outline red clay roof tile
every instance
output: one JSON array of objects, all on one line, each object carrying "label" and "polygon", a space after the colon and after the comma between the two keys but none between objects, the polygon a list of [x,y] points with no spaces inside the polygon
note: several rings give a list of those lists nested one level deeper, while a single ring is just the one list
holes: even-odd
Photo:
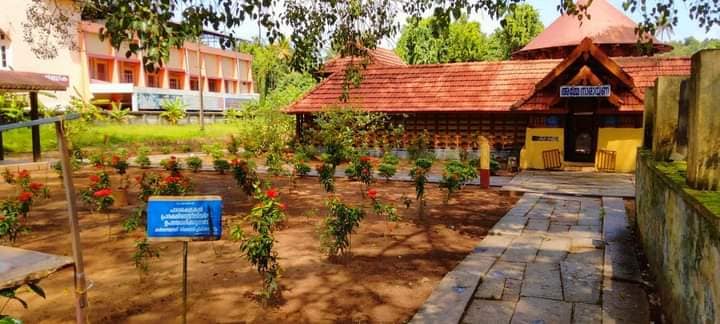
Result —
[{"label": "red clay roof tile", "polygon": [[[507,61],[404,66],[400,67],[388,66],[370,66],[364,71],[361,85],[357,88],[351,88],[348,102],[340,102],[344,77],[341,72],[330,76],[304,97],[290,106],[286,111],[290,113],[312,113],[335,107],[352,107],[381,112],[509,112],[512,104],[533,92],[536,84],[562,60],[534,60],[532,61]],[[645,88],[652,86],[656,78],[663,75],[685,76],[690,74],[690,58],[640,57],[613,58],[632,78],[640,93],[644,94]],[[642,102],[628,102],[619,109],[623,111],[635,111],[642,110]],[[545,107],[541,103],[532,102],[520,109]]]}]

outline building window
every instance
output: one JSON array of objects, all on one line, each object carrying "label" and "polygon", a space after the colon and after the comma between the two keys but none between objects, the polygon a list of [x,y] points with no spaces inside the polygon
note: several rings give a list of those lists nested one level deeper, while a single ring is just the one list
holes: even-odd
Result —
[{"label": "building window", "polygon": [[123,69],[123,80],[121,80],[125,83],[134,83],[134,75],[133,71],[129,69],[125,69],[124,71]]},{"label": "building window", "polygon": [[7,51],[7,47],[4,45],[0,45],[0,68],[8,68],[8,64],[7,55],[8,57]]},{"label": "building window", "polygon": [[208,90],[211,92],[219,92],[219,80],[209,80],[208,85]]},{"label": "building window", "polygon": [[178,78],[170,78],[169,81],[169,88],[172,89],[181,89],[180,87],[180,83]]},{"label": "building window", "polygon": [[234,93],[234,85],[233,81],[227,80],[224,81],[225,85],[225,92],[228,93]]},{"label": "building window", "polygon": [[109,81],[107,75],[107,65],[104,63],[97,63],[95,64],[94,75],[91,77],[97,80],[108,81]]},{"label": "building window", "polygon": [[11,65],[10,48],[9,38],[0,30],[0,69],[9,69]]},{"label": "building window", "polygon": [[190,79],[190,89],[194,91],[198,91],[199,89],[199,85],[198,78],[195,77]]},{"label": "building window", "polygon": [[158,76],[157,74],[147,74],[146,86],[148,87],[152,87],[156,88],[159,87]]}]

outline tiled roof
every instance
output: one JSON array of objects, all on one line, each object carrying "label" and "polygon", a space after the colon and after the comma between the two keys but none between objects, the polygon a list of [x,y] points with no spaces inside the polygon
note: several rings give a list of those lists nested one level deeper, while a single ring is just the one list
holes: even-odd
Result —
[{"label": "tiled roof", "polygon": [[[370,65],[389,66],[406,66],[403,60],[398,56],[392,50],[383,48],[378,48],[370,50]],[[326,74],[331,74],[337,72],[341,72],[353,59],[358,60],[358,58],[348,57],[339,57],[330,60],[325,63],[323,70]]]},{"label": "tiled roof", "polygon": [[[552,48],[575,47],[585,38],[592,38],[595,44],[601,45],[606,44],[616,46],[626,46],[633,53],[637,48],[638,37],[636,33],[637,24],[621,11],[606,0],[594,0],[587,10],[588,18],[584,18],[581,22],[576,15],[564,14],[558,18],[522,49],[513,54],[513,58],[532,58],[536,52]],[[657,52],[665,52],[673,48],[662,43],[648,34],[649,41],[651,39]],[[588,0],[582,0],[578,2],[586,4]]]},{"label": "tiled roof", "polygon": [[[350,107],[383,112],[509,112],[513,103],[533,93],[536,84],[552,70],[562,60],[535,60],[531,61],[514,61],[416,65],[403,67],[371,66],[364,70],[362,82],[359,88],[351,88],[348,102],[344,103],[340,101],[344,79],[343,74],[334,74],[322,82],[313,90],[288,108],[288,113],[302,113],[315,112],[334,107]],[[644,94],[645,88],[652,86],[657,76],[668,75],[684,76],[690,74],[690,58],[638,57],[626,57],[624,58],[613,58],[632,78],[640,93]],[[629,100],[620,110],[642,110],[642,102]]]},{"label": "tiled roof", "polygon": [[26,72],[6,71],[0,70],[0,90],[11,91],[23,91],[58,90],[63,91],[67,89],[68,85],[68,77],[63,75],[46,74]]}]

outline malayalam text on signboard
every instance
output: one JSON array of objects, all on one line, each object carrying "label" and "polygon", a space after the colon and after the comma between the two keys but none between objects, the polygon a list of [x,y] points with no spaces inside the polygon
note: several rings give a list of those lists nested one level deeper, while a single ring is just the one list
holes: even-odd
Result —
[{"label": "malayalam text on signboard", "polygon": [[153,196],[148,200],[147,211],[147,234],[149,239],[185,241],[189,240],[220,240],[221,232],[222,198],[218,196]]},{"label": "malayalam text on signboard", "polygon": [[611,89],[610,85],[602,85],[598,86],[560,86],[560,97],[609,97],[611,93]]}]

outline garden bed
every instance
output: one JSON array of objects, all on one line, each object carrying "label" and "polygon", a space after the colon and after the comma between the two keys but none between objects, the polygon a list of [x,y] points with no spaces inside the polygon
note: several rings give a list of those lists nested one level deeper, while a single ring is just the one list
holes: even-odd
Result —
[{"label": "garden bed", "polygon": [[[272,183],[280,192],[280,200],[288,206],[286,224],[276,234],[281,268],[282,300],[276,305],[264,307],[252,295],[261,287],[261,279],[239,251],[239,244],[228,240],[228,229],[251,209],[253,202],[237,188],[231,176],[212,173],[187,174],[196,186],[195,193],[221,195],[224,199],[224,233],[221,242],[191,242],[189,257],[189,322],[368,322],[399,323],[407,321],[423,303],[443,276],[465,257],[518,199],[511,193],[468,187],[457,193],[447,206],[442,204],[444,193],[435,185],[428,186],[426,216],[418,218],[415,204],[407,209],[402,204],[401,196],[414,197],[414,188],[410,183],[378,181],[373,187],[378,189],[378,196],[397,207],[403,218],[390,233],[385,220],[369,212],[352,238],[352,258],[332,263],[319,250],[317,227],[325,214],[324,203],[326,196],[316,178],[298,180],[294,188],[288,178],[272,178]],[[111,214],[112,238],[108,238],[107,216],[94,214],[85,209],[80,214],[87,275],[93,286],[89,292],[90,322],[171,322],[179,319],[181,308],[181,243],[154,243],[162,257],[151,262],[149,272],[143,276],[133,265],[134,242],[146,236],[141,230],[126,234],[120,224],[131,211],[137,188],[132,188],[129,208],[113,209]],[[65,196],[55,175],[48,175],[51,197],[34,207],[29,218],[31,232],[21,235],[15,246],[50,253],[70,255]],[[4,312],[17,315],[28,323],[73,322],[72,271],[65,271],[41,283],[48,295],[47,301],[24,292],[30,307],[27,311],[13,304]],[[360,184],[337,179],[337,192],[347,204],[366,206],[370,212],[370,201],[360,198]],[[91,170],[83,170],[77,174],[76,187],[81,188],[87,185]],[[0,185],[0,196],[10,195],[11,186]],[[45,175],[37,174],[35,180],[45,179]],[[132,169],[131,176],[139,174],[140,170]]]}]

